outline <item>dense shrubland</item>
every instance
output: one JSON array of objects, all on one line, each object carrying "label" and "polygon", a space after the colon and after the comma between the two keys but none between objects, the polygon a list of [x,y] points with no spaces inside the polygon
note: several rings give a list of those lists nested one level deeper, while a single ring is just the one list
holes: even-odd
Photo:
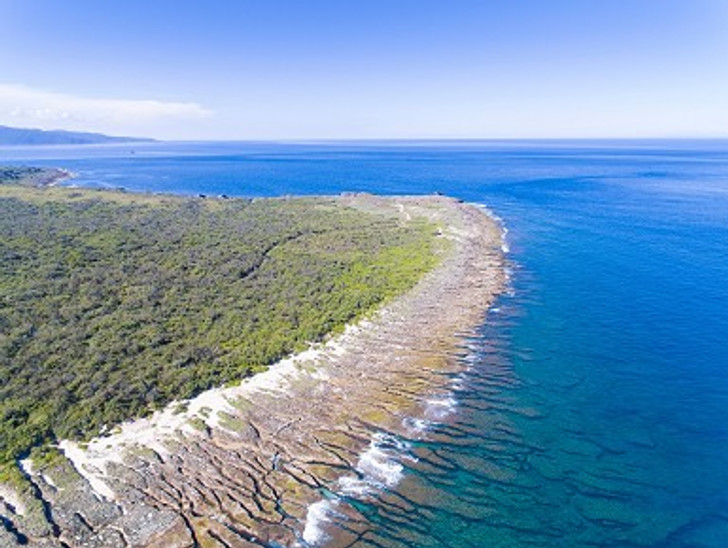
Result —
[{"label": "dense shrubland", "polygon": [[84,439],[124,419],[143,415],[174,399],[185,399],[210,387],[236,381],[334,331],[409,287],[434,264],[432,226],[414,221],[404,226],[392,217],[354,211],[328,199],[208,200],[70,189],[41,189],[3,185],[0,191],[0,463],[15,460],[32,447],[63,438]]},{"label": "dense shrubland", "polygon": [[38,178],[46,178],[58,174],[60,170],[49,169],[36,167],[20,166],[0,166],[0,184],[7,185],[38,186]]}]

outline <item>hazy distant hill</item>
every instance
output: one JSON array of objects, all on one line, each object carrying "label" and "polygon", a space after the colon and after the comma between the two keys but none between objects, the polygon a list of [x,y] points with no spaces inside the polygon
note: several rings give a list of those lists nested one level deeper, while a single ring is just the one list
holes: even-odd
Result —
[{"label": "hazy distant hill", "polygon": [[117,137],[96,133],[67,131],[61,130],[47,130],[20,128],[16,128],[4,126],[0,126],[0,145],[46,145],[79,144],[91,144],[125,142],[150,142],[154,139],[125,137]]}]

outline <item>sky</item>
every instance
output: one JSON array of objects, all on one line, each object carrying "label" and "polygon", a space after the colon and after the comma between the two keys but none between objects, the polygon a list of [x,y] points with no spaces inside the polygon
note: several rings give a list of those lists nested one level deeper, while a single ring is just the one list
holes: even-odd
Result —
[{"label": "sky", "polygon": [[129,0],[110,2],[95,0],[0,0],[0,125],[78,130],[182,140],[215,139],[248,140],[552,138],[728,137],[728,0],[198,0]]}]

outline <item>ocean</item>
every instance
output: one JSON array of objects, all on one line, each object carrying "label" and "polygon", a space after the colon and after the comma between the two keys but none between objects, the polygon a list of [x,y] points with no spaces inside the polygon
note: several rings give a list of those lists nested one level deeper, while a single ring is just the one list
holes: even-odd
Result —
[{"label": "ocean", "polygon": [[[510,288],[488,313],[482,326],[458,350],[462,371],[450,378],[447,398],[423,403],[416,436],[391,438],[385,435],[359,462],[377,489],[341,491],[336,495],[361,512],[359,546],[472,547],[569,546],[728,547],[728,141],[431,141],[427,142],[269,143],[164,143],[72,147],[0,148],[0,163],[61,166],[79,174],[72,184],[124,188],[135,191],[238,196],[310,195],[358,191],[386,194],[446,194],[489,207],[507,229]],[[334,511],[318,506],[312,543],[324,544],[336,528],[351,527]]]}]

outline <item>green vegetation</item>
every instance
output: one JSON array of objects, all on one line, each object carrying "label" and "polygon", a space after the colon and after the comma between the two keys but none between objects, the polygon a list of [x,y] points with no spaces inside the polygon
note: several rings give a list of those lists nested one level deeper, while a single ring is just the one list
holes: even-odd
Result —
[{"label": "green vegetation", "polygon": [[404,225],[396,218],[348,209],[331,199],[210,200],[59,188],[40,188],[0,184],[0,442],[0,464],[10,462],[34,448],[62,438],[86,439],[123,420],[148,413],[174,399],[185,399],[211,387],[236,381],[334,331],[412,286],[435,262],[433,226],[414,220]]},{"label": "green vegetation", "polygon": [[40,175],[46,172],[45,168],[19,166],[21,167],[5,166],[7,167],[0,167],[0,184],[15,184],[29,186],[29,182],[32,181],[35,176]]},{"label": "green vegetation", "polygon": [[17,185],[29,187],[42,187],[50,185],[60,180],[70,176],[69,172],[63,170],[52,168],[45,168],[21,166],[0,166],[0,185]]}]

